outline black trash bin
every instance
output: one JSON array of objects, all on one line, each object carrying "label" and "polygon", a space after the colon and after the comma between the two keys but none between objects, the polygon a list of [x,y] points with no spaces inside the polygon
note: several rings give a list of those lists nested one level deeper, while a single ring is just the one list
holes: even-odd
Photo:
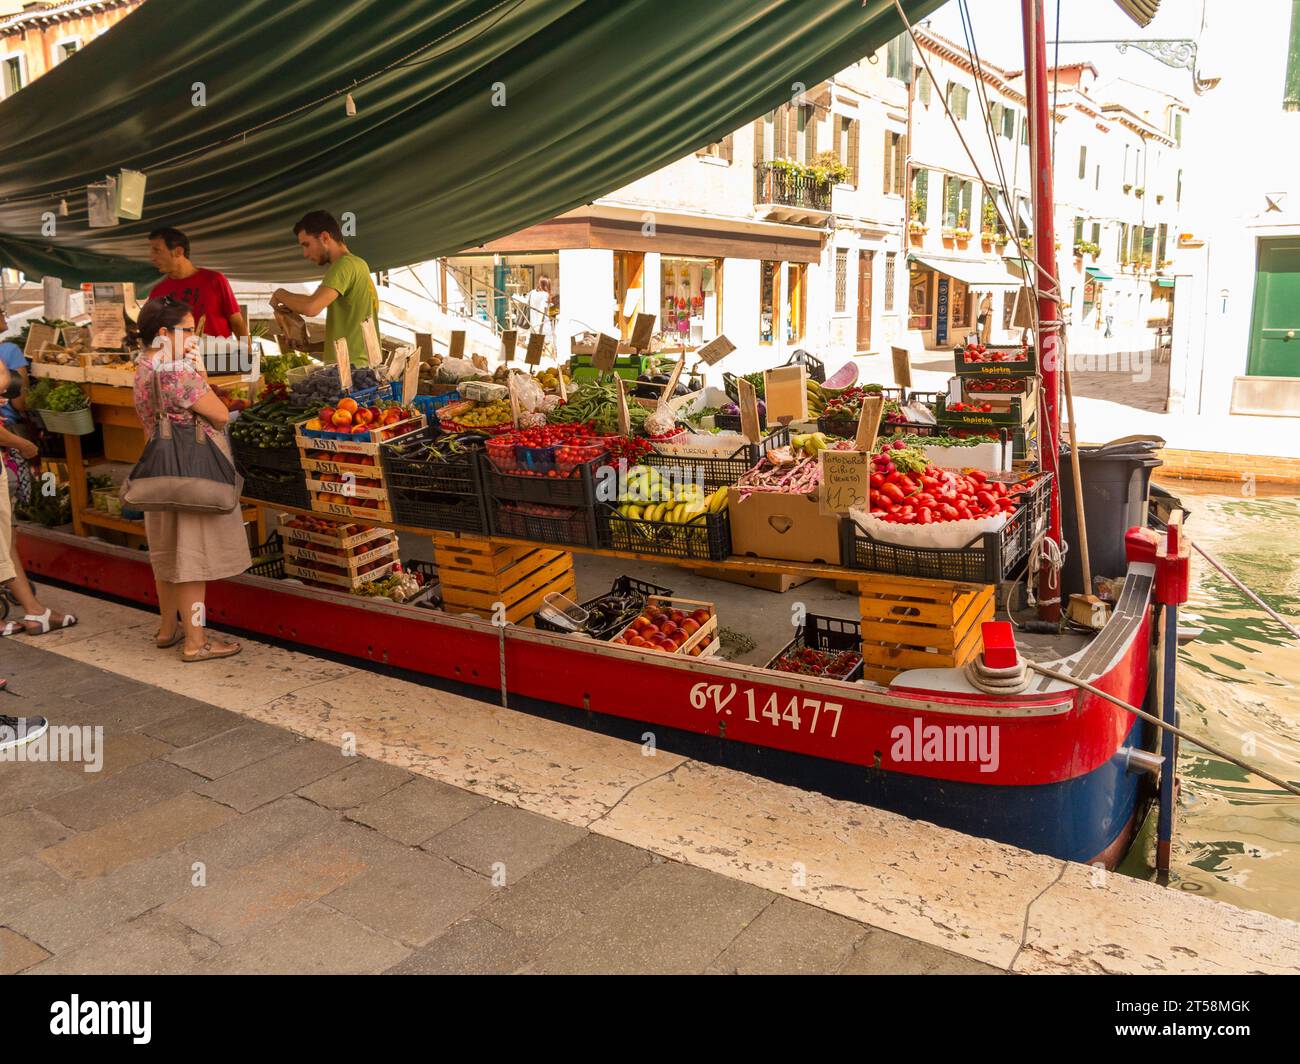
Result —
[{"label": "black trash bin", "polygon": [[[1164,446],[1164,440],[1143,436],[1127,438],[1100,446],[1080,447],[1079,456],[1091,572],[1095,576],[1115,577],[1123,575],[1126,569],[1124,535],[1130,527],[1147,525],[1149,484],[1152,470],[1162,463],[1153,453]],[[1069,546],[1062,577],[1062,603],[1072,594],[1092,592],[1083,586],[1082,565],[1076,516],[1073,469],[1068,450],[1063,448],[1060,461],[1062,535]]]}]

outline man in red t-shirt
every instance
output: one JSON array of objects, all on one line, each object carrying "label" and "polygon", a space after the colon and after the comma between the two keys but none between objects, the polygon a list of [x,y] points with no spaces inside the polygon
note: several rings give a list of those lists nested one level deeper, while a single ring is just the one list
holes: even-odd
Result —
[{"label": "man in red t-shirt", "polygon": [[150,261],[165,276],[150,292],[149,299],[156,299],[171,296],[191,306],[196,324],[202,319],[203,335],[221,337],[248,335],[248,328],[228,280],[220,272],[196,267],[191,260],[189,239],[181,230],[165,226],[149,233]]}]

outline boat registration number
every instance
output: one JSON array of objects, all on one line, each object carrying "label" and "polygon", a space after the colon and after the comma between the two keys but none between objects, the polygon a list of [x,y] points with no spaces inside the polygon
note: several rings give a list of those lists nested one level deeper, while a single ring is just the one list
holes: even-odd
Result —
[{"label": "boat registration number", "polygon": [[843,708],[842,704],[804,696],[773,692],[765,699],[752,688],[740,688],[736,683],[724,684],[703,682],[693,685],[690,694],[691,707],[698,710],[712,710],[716,716],[729,716],[742,714],[749,723],[760,723],[765,719],[774,727],[790,726],[796,732],[806,727],[808,734],[816,734],[820,726],[823,734],[829,729],[830,738],[836,738]]}]

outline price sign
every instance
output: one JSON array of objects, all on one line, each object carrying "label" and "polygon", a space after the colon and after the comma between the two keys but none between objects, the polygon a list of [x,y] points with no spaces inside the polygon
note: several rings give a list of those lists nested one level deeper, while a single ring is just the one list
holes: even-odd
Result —
[{"label": "price sign", "polygon": [[761,432],[757,404],[757,395],[754,386],[742,377],[737,379],[742,434],[752,443],[758,443],[761,439]]},{"label": "price sign", "polygon": [[716,364],[737,348],[724,334],[719,336],[705,345],[697,351],[700,359],[711,366]]},{"label": "price sign", "polygon": [[910,355],[908,349],[899,347],[891,347],[895,384],[908,389],[912,386],[910,367]]},{"label": "price sign", "polygon": [[686,358],[686,352],[683,351],[671,373],[668,381],[664,387],[662,392],[661,399],[665,402],[673,397],[678,383],[684,369]]},{"label": "price sign", "polygon": [[352,382],[351,365],[346,338],[337,338],[334,343],[336,362],[338,367],[341,389],[345,392],[352,390]]},{"label": "price sign", "polygon": [[545,343],[545,336],[540,332],[535,332],[530,335],[527,345],[525,357],[526,364],[530,366],[536,366],[540,364]]},{"label": "price sign", "polygon": [[618,389],[618,402],[617,413],[619,433],[624,436],[631,436],[630,416],[627,403],[626,382],[622,377],[617,377]]},{"label": "price sign", "polygon": [[433,338],[431,333],[417,332],[414,334],[421,361],[432,362],[434,352],[433,347]]},{"label": "price sign", "polygon": [[362,331],[366,349],[368,365],[372,367],[378,366],[382,360],[382,349],[375,328],[373,319],[367,318],[362,321]]},{"label": "price sign", "polygon": [[633,350],[637,352],[643,351],[649,346],[657,318],[655,314],[638,313],[633,326],[629,343]]},{"label": "price sign", "polygon": [[502,332],[501,337],[501,361],[506,364],[514,357],[517,340],[517,330],[511,329]]},{"label": "price sign", "polygon": [[57,343],[60,334],[57,328],[38,322],[33,322],[29,328],[27,340],[24,349],[24,356],[29,362],[34,361],[47,345]]},{"label": "price sign", "polygon": [[820,454],[822,470],[822,482],[821,505],[824,510],[831,513],[847,513],[851,508],[868,509],[872,463],[871,454],[857,451],[841,451],[823,450]]},{"label": "price sign", "polygon": [[404,373],[402,397],[403,402],[409,406],[418,392],[418,384],[420,365],[420,361],[413,353],[408,357]]},{"label": "price sign", "polygon": [[874,449],[875,442],[883,412],[883,405],[884,401],[882,396],[864,397],[859,419],[855,441],[856,450],[860,452],[871,453]]},{"label": "price sign", "polygon": [[601,333],[598,338],[592,358],[594,367],[601,373],[611,372],[614,368],[619,341],[614,337]]},{"label": "price sign", "polygon": [[765,401],[768,424],[772,425],[778,422],[795,421],[801,422],[807,420],[807,371],[803,365],[781,367],[765,371]]},{"label": "price sign", "polygon": [[458,359],[463,358],[465,348],[466,336],[466,330],[454,330],[450,333],[449,348],[449,358]]}]

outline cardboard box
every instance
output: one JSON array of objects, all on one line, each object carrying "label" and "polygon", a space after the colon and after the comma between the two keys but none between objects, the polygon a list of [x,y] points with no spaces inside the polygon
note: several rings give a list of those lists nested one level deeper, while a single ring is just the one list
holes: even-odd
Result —
[{"label": "cardboard box", "polygon": [[733,491],[729,504],[733,555],[838,565],[841,560],[839,516],[822,514],[818,497],[762,492],[752,494],[742,502],[737,499],[739,492]]}]

